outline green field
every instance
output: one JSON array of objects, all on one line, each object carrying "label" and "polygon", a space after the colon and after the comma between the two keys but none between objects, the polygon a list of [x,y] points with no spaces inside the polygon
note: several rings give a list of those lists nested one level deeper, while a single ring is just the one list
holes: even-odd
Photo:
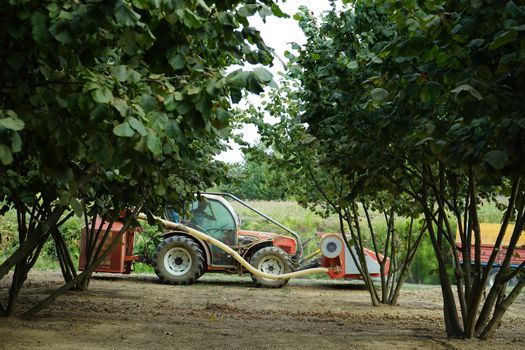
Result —
[{"label": "green field", "polygon": [[[291,201],[247,201],[250,205],[298,233],[304,241],[319,232],[340,232],[338,218],[334,216],[323,218]],[[438,283],[437,274],[434,273],[436,266],[431,245],[427,238],[422,244],[413,265],[409,281],[415,283]],[[0,263],[13,252],[17,245],[16,218],[13,212],[9,212],[5,215],[0,217]],[[240,216],[242,229],[274,232],[286,234],[285,231],[258,215],[238,204],[234,204],[235,209]],[[79,249],[79,236],[82,225],[80,218],[74,217],[61,227],[61,231],[69,243],[74,261],[78,261]],[[48,241],[34,269],[59,269],[53,243]],[[502,215],[494,205],[485,205],[480,208],[481,222],[498,222]],[[381,215],[375,214],[373,223],[379,235],[386,230],[384,223],[381,219]],[[135,272],[154,272],[148,266],[141,264],[135,264]],[[141,252],[145,241],[138,237],[136,251]],[[317,240],[313,239],[306,252],[310,252],[316,249]],[[401,219],[396,226],[397,231],[405,228],[406,220]],[[159,229],[155,227],[146,227],[146,232],[151,234]]]}]

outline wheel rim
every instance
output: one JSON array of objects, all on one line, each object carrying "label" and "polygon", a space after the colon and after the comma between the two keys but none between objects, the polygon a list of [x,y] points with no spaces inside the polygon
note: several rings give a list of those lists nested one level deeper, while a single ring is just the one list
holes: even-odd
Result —
[{"label": "wheel rim", "polygon": [[273,256],[269,256],[264,258],[259,262],[258,266],[258,270],[262,271],[262,272],[274,275],[279,275],[284,273],[285,271],[285,267],[283,262],[279,259]]},{"label": "wheel rim", "polygon": [[177,276],[181,276],[188,272],[192,265],[192,260],[191,256],[188,251],[180,247],[176,247],[169,250],[166,254],[164,258],[164,265],[167,271],[171,274]]},{"label": "wheel rim", "polygon": [[515,276],[511,279],[510,279],[507,285],[508,288],[513,289],[519,282],[519,278],[516,276]]},{"label": "wheel rim", "polygon": [[487,282],[487,286],[491,289],[494,284],[496,278],[497,272],[494,272],[490,274],[488,279]]}]

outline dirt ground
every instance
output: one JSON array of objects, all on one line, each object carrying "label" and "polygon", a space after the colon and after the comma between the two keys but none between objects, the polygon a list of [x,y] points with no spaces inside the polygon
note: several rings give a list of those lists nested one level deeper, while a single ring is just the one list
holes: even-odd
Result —
[{"label": "dirt ground", "polygon": [[[497,334],[497,339],[485,342],[475,341],[448,341],[444,334],[440,292],[439,287],[406,285],[398,307],[371,307],[367,293],[361,284],[346,281],[294,280],[282,289],[256,289],[249,278],[208,274],[202,277],[196,284],[189,286],[172,286],[160,284],[154,275],[139,275],[121,276],[97,275],[87,292],[69,292],[61,297],[49,308],[40,313],[34,320],[26,321],[19,318],[0,319],[0,349],[162,349],[354,349],[525,349],[525,294],[510,308]],[[36,272],[31,274],[20,299],[20,312],[44,297],[61,283],[61,275],[56,272]],[[7,291],[5,278],[0,284],[0,299],[5,300]]]}]

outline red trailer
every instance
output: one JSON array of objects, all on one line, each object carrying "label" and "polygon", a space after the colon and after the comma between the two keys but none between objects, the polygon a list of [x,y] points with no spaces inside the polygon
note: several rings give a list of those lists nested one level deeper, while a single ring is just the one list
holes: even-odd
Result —
[{"label": "red trailer", "polygon": [[[95,270],[96,272],[119,273],[128,274],[131,272],[133,262],[138,260],[138,256],[134,255],[133,251],[135,235],[135,230],[129,230],[125,232],[116,246],[105,259],[98,266]],[[83,228],[81,232],[79,266],[79,270],[84,270],[86,265],[86,239],[87,235],[86,228]],[[103,246],[103,249],[110,245],[114,237],[119,233],[123,226],[123,224],[119,222],[114,222],[112,226],[108,237]],[[101,220],[97,219],[93,226],[97,231],[100,226]],[[103,234],[108,228],[108,223],[103,223],[101,230]],[[102,237],[102,233],[99,237],[99,242]]]},{"label": "red trailer", "polygon": [[[486,266],[492,253],[495,248],[495,244],[501,228],[501,224],[489,223],[480,223],[481,243],[481,262],[482,266]],[[487,284],[488,288],[493,285],[494,279],[500,268],[505,258],[507,251],[510,238],[514,229],[514,225],[509,224],[505,233],[500,249],[499,249],[488,279]],[[523,232],[514,250],[514,253],[511,258],[510,267],[512,269],[516,269],[525,259],[525,236]],[[515,285],[519,279],[516,276],[513,280],[509,281],[509,286]],[[475,247],[471,246],[471,259],[473,263],[475,253]],[[459,232],[458,230],[456,237],[456,241],[460,243]],[[458,245],[458,249],[461,250],[461,245]]]}]

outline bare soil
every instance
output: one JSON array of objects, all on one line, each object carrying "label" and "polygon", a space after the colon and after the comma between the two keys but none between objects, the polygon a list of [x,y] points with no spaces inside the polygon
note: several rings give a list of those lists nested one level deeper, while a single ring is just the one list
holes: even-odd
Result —
[{"label": "bare soil", "polygon": [[[87,292],[68,292],[34,319],[29,321],[16,317],[0,320],[0,349],[114,349],[118,348],[147,349],[343,349],[525,349],[525,294],[510,308],[497,334],[497,339],[484,342],[473,340],[447,340],[444,333],[440,289],[436,286],[406,285],[398,307],[371,307],[367,292],[361,284],[347,281],[315,280],[294,280],[282,289],[255,288],[250,278],[207,274],[192,286],[172,286],[160,284],[155,275],[135,275],[123,276],[97,275]],[[20,299],[19,314],[63,283],[58,272],[34,272],[30,276]],[[5,300],[7,293],[6,278],[0,284],[0,300]]]}]

